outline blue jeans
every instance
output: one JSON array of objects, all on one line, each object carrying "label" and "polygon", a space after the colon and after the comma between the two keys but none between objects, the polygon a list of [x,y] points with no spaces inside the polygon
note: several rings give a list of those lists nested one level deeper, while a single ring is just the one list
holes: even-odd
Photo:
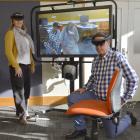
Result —
[{"label": "blue jeans", "polygon": [[[117,133],[116,130],[116,124],[113,123],[112,120],[108,119],[102,119],[103,123],[107,136],[112,138],[119,135],[120,134],[126,130],[131,124],[131,120],[129,115],[125,115],[124,117],[120,119],[119,124],[117,126]],[[79,102],[80,100],[97,99],[99,98],[93,94],[95,93],[88,91],[85,92],[81,94],[79,92],[75,92],[71,93],[68,97],[68,106],[70,106],[75,103]],[[76,130],[81,130],[86,129],[86,127],[85,116],[83,115],[76,115],[78,116],[74,117],[74,125]]]}]

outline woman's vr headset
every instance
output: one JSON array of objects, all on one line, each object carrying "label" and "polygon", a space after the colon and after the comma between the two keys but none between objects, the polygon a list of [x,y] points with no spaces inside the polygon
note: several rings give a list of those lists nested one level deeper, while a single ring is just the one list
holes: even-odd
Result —
[{"label": "woman's vr headset", "polygon": [[[107,35],[103,33],[99,33],[95,34],[92,38],[92,44],[96,45],[94,46],[100,46],[98,45],[102,46],[105,42],[106,41],[112,39],[112,36],[111,35]],[[100,39],[96,40],[98,39],[95,40],[96,37],[101,37],[101,39]]]},{"label": "woman's vr headset", "polygon": [[15,12],[17,13],[13,13],[11,16],[11,19],[19,20],[23,20],[24,19],[24,15],[21,13]]}]

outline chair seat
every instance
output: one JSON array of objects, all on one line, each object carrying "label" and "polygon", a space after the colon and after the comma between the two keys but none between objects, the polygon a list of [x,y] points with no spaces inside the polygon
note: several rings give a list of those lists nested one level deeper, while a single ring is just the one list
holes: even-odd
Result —
[{"label": "chair seat", "polygon": [[108,117],[106,116],[110,115],[110,113],[107,107],[107,105],[106,101],[96,100],[83,100],[73,105],[67,110],[66,114],[73,115],[81,114],[86,115],[93,116]]}]

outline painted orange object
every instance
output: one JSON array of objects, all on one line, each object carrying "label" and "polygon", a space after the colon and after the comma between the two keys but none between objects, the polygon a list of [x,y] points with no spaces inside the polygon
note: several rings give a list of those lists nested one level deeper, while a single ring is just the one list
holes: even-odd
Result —
[{"label": "painted orange object", "polygon": [[107,99],[106,101],[96,100],[83,100],[73,105],[67,110],[66,114],[73,115],[80,114],[92,116],[96,116],[105,117],[111,114],[112,114],[111,101],[111,94],[117,80],[119,75],[119,71],[120,72],[118,68],[116,69],[115,69],[114,73],[110,82],[107,92]]}]

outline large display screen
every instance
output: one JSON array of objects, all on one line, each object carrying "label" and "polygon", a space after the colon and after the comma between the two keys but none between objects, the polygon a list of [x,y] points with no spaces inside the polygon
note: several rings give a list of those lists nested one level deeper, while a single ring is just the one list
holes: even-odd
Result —
[{"label": "large display screen", "polygon": [[112,30],[112,24],[111,26],[112,20],[112,8],[111,4],[106,6],[101,6],[81,8],[76,8],[61,10],[44,11],[40,11],[36,13],[36,17],[37,37],[37,55],[41,57],[61,57],[68,56],[73,57],[80,56],[84,57],[97,55],[96,49],[94,45],[91,43],[91,39],[94,34],[99,31],[102,31],[111,34]]}]

